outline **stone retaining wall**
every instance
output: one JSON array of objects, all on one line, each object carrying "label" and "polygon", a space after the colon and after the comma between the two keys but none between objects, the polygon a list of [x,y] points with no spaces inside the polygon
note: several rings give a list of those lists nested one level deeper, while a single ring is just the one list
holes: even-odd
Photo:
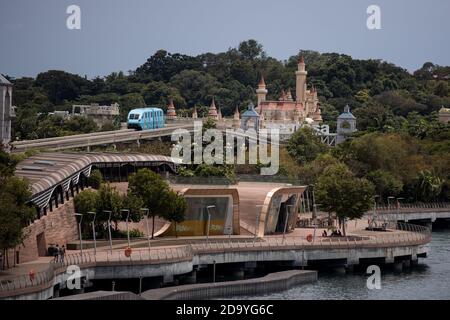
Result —
[{"label": "stone retaining wall", "polygon": [[159,289],[148,290],[142,294],[143,298],[149,300],[184,300],[207,299],[222,297],[226,297],[242,295],[257,295],[270,293],[289,289],[296,285],[313,282],[317,280],[317,271],[293,270],[273,273],[261,278],[214,283],[186,285]]}]

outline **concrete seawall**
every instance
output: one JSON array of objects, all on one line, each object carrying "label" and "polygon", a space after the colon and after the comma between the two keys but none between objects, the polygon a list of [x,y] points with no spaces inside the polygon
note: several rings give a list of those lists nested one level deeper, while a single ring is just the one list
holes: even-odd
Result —
[{"label": "concrete seawall", "polygon": [[260,278],[215,283],[197,284],[149,290],[140,295],[147,300],[184,300],[207,299],[243,295],[257,295],[286,290],[300,284],[308,283],[317,281],[317,271],[291,270],[269,274]]}]

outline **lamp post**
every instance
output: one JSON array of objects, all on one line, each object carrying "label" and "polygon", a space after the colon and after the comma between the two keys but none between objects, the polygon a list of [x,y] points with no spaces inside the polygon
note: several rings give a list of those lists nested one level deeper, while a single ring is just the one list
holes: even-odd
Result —
[{"label": "lamp post", "polygon": [[387,199],[388,203],[388,210],[390,211],[391,210],[391,206],[390,201],[391,199],[395,199],[395,197],[391,196],[390,195]]},{"label": "lamp post", "polygon": [[[400,200],[404,200],[405,199],[401,197],[396,199],[397,201],[397,214],[401,213],[400,212]],[[397,218],[398,220],[398,217]]]},{"label": "lamp post", "polygon": [[93,220],[91,221],[93,237],[94,245],[94,254],[95,256],[97,252],[96,239],[95,228],[96,212],[89,212],[87,213],[93,215]]},{"label": "lamp post", "polygon": [[80,218],[78,224],[78,229],[80,244],[80,250],[82,256],[83,254],[83,246],[82,239],[81,226],[83,215],[79,213],[75,213],[74,215],[77,219],[78,216]]},{"label": "lamp post", "polygon": [[377,216],[376,212],[377,208],[377,198],[380,198],[380,195],[376,195],[374,196],[374,200],[373,211],[372,218],[369,224],[369,229],[371,229],[373,228],[373,224]]},{"label": "lamp post", "polygon": [[113,249],[112,246],[112,242],[111,225],[111,219],[112,211],[107,210],[103,210],[103,213],[108,215],[108,223],[107,221],[108,226],[108,230],[109,242],[110,248],[111,254]]},{"label": "lamp post", "polygon": [[149,225],[149,209],[147,208],[142,208],[141,211],[145,213],[144,214],[146,217],[146,228],[147,234],[148,246],[149,252],[150,254],[151,244],[150,240]]},{"label": "lamp post", "polygon": [[129,222],[128,224],[129,220],[130,210],[126,209],[121,209],[121,214],[126,213],[126,223],[127,237],[128,247],[130,247],[130,243],[129,226]]},{"label": "lamp post", "polygon": [[290,212],[289,208],[291,208],[294,206],[290,205],[286,205],[286,217],[284,226],[283,235],[283,244],[285,240],[286,229],[287,230],[288,221],[290,217]]},{"label": "lamp post", "polygon": [[211,216],[210,209],[217,207],[214,205],[209,205],[211,206],[207,206],[208,219],[207,226],[207,242],[209,242],[210,225],[211,223]]},{"label": "lamp post", "polygon": [[[313,238],[313,242],[315,242],[316,235],[317,223],[314,223],[314,229]],[[321,205],[322,204],[314,204],[313,209],[315,215],[317,215],[317,207]]]},{"label": "lamp post", "polygon": [[310,209],[309,192],[309,187],[307,187],[306,192],[306,200],[307,212],[309,213],[311,212]]},{"label": "lamp post", "polygon": [[308,186],[311,187],[312,191],[312,201],[313,207],[312,220],[315,220],[316,218],[316,207],[315,200],[314,185],[312,184]]},{"label": "lamp post", "polygon": [[[259,228],[260,215],[261,213],[259,209],[259,211],[257,210],[256,216],[255,229],[253,243],[254,244],[256,240]],[[256,208],[261,208],[264,206],[262,205],[256,205]]]}]

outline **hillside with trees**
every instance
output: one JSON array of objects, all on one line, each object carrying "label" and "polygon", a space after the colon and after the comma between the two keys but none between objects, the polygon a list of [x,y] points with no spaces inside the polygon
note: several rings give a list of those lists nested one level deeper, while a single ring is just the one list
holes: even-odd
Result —
[{"label": "hillside with trees", "polygon": [[[38,74],[36,78],[26,78],[10,79],[14,85],[13,105],[17,106],[17,118],[14,124],[14,137],[21,139],[31,139],[101,130],[89,121],[78,123],[70,123],[46,114],[56,110],[71,110],[71,105],[95,103],[106,104],[117,102],[121,105],[121,117],[124,121],[128,112],[132,108],[149,105],[167,108],[168,98],[172,98],[180,115],[189,115],[192,108],[196,105],[200,116],[204,115],[213,96],[225,116],[231,116],[237,105],[242,111],[250,101],[256,102],[254,91],[261,75],[265,77],[269,92],[268,99],[278,99],[282,89],[295,88],[295,72],[299,55],[292,56],[283,62],[265,54],[261,44],[254,40],[241,42],[238,47],[219,53],[207,53],[191,56],[159,50],[135,70],[114,72],[106,76],[92,79],[58,70],[51,70]],[[322,107],[324,122],[334,127],[337,116],[348,103],[357,117],[359,130],[386,131],[402,127],[412,112],[416,121],[434,119],[436,111],[442,106],[450,106],[450,67],[442,67],[429,62],[424,63],[423,67],[412,74],[402,68],[381,60],[358,60],[346,55],[334,53],[323,53],[301,50],[307,65],[309,84],[317,87]]]}]

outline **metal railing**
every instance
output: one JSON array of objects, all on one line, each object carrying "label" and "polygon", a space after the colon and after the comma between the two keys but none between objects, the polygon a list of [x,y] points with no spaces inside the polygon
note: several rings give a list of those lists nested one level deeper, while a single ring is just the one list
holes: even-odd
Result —
[{"label": "metal railing", "polygon": [[394,213],[401,212],[399,213],[410,212],[431,211],[437,209],[440,211],[444,209],[443,211],[450,210],[450,202],[439,202],[427,203],[419,202],[417,203],[400,203],[397,207],[397,204],[393,204],[390,206],[385,205],[377,206],[376,211],[382,213]]},{"label": "metal railing", "polygon": [[46,270],[37,273],[33,275],[23,275],[8,279],[0,280],[0,297],[8,295],[8,293],[25,289],[48,285],[54,280],[55,275],[63,273],[66,267],[74,265],[87,267],[91,266],[113,264],[117,265],[136,264],[152,264],[190,260],[196,255],[221,252],[272,250],[291,250],[296,249],[303,250],[335,248],[354,248],[400,246],[425,244],[431,240],[431,230],[427,227],[406,223],[387,221],[383,221],[386,225],[387,231],[370,236],[313,237],[312,239],[306,236],[288,236],[284,237],[271,236],[255,239],[232,239],[212,240],[201,243],[188,242],[184,245],[170,247],[134,249],[127,254],[126,250],[100,251],[96,253],[88,252],[65,255],[64,261],[51,262]]}]

